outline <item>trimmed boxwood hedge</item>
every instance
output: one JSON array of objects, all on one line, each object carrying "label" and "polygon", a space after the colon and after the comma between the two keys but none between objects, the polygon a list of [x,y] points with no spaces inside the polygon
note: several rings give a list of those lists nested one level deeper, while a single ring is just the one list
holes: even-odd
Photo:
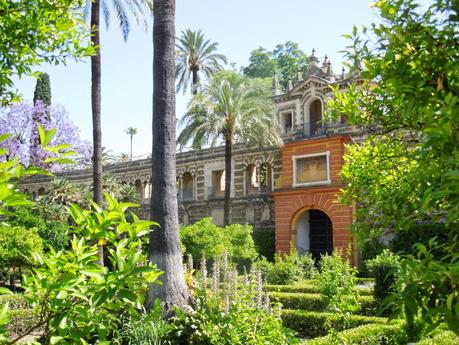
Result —
[{"label": "trimmed boxwood hedge", "polygon": [[417,345],[444,345],[459,344],[459,336],[455,335],[452,331],[444,330],[446,331],[442,331],[439,333],[434,335],[430,338],[422,339],[421,341],[417,342]]},{"label": "trimmed boxwood hedge", "polygon": [[30,307],[29,303],[27,301],[22,295],[18,294],[2,294],[4,295],[0,295],[0,307],[6,304],[8,304],[10,310],[22,309],[26,309]]},{"label": "trimmed boxwood hedge", "polygon": [[[319,294],[290,293],[278,292],[270,292],[269,295],[273,302],[280,302],[285,309],[290,309],[310,311],[324,311],[326,307],[326,303]],[[376,304],[372,296],[359,296],[358,298],[361,308],[359,314],[371,316],[375,314]]]},{"label": "trimmed boxwood hedge", "polygon": [[[12,320],[6,326],[7,329],[10,335],[16,335],[21,333],[38,323],[39,315],[32,309],[17,309],[9,311],[9,316]],[[40,328],[35,331],[40,332]]]},{"label": "trimmed boxwood hedge", "polygon": [[[289,285],[265,285],[264,288],[267,291],[277,292],[298,293],[318,293],[317,288],[312,284],[305,284],[301,284]],[[372,295],[373,293],[372,288],[364,286],[365,287],[359,287],[355,290],[361,295]]]},{"label": "trimmed boxwood hedge", "polygon": [[[310,340],[308,340],[303,344],[312,345],[323,345],[346,344],[373,345],[390,344],[407,344],[404,331],[401,323],[381,324],[376,323],[374,324],[369,324],[342,331],[337,334],[331,335]],[[335,342],[338,337],[339,342]]]},{"label": "trimmed boxwood hedge", "polygon": [[310,338],[325,336],[329,331],[332,328],[339,331],[371,323],[387,323],[387,318],[356,315],[347,315],[345,323],[336,313],[320,312],[313,312],[297,310],[282,310],[282,316],[283,324],[288,327],[296,331],[301,337]]}]

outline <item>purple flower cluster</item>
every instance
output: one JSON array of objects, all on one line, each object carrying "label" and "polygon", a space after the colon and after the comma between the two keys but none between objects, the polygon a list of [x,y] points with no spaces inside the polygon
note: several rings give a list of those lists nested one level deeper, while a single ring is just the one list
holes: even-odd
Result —
[{"label": "purple flower cluster", "polygon": [[[27,166],[29,165],[44,166],[43,161],[49,154],[44,152],[39,145],[38,133],[36,122],[40,123],[46,130],[53,128],[57,128],[57,132],[50,145],[70,144],[78,154],[74,159],[78,163],[76,168],[81,168],[86,166],[91,163],[92,151],[92,147],[91,143],[80,138],[80,129],[68,118],[68,113],[63,106],[47,106],[40,102],[34,105],[26,102],[21,102],[8,107],[0,108],[0,134],[10,134],[11,136],[1,145],[8,150],[6,155],[0,156],[0,161],[10,160],[14,157],[18,157],[23,165]],[[54,171],[58,171],[63,169],[61,165],[54,164],[46,167]]]}]

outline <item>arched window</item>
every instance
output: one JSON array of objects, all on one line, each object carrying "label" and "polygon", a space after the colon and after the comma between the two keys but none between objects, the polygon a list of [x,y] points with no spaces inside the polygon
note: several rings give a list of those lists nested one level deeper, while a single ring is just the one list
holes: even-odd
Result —
[{"label": "arched window", "polygon": [[256,166],[254,164],[250,164],[246,169],[246,194],[253,194],[258,193],[259,189],[258,190],[259,187],[258,174]]},{"label": "arched window", "polygon": [[259,169],[260,169],[259,175],[260,181],[260,191],[263,192],[267,192],[271,191],[272,181],[272,169],[270,164],[266,162],[262,164],[261,164]]},{"label": "arched window", "polygon": [[194,185],[193,176],[188,172],[187,172],[183,174],[182,179],[182,200],[193,200],[194,198]]},{"label": "arched window", "polygon": [[322,133],[322,104],[320,100],[318,99],[314,99],[309,106],[309,112],[310,132],[310,136],[314,136],[323,134]]}]

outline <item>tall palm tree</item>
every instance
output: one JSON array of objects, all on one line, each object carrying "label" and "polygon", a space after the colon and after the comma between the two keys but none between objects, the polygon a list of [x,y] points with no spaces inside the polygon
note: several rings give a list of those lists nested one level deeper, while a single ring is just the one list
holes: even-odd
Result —
[{"label": "tall palm tree", "polygon": [[272,113],[272,107],[269,84],[264,80],[248,79],[233,71],[219,72],[208,85],[195,95],[190,103],[188,113],[181,119],[181,126],[182,130],[177,140],[179,144],[184,145],[191,141],[194,147],[202,142],[214,146],[223,142],[225,146],[225,181],[224,204],[224,225],[228,225],[230,221],[230,204],[232,147],[234,143],[256,144],[263,145],[279,145],[281,141],[278,130],[278,126],[273,122]]},{"label": "tall palm tree", "polygon": [[153,51],[153,113],[152,130],[153,134],[152,151],[152,183],[154,191],[151,196],[151,219],[157,222],[161,226],[154,226],[150,234],[149,253],[150,262],[156,264],[159,269],[163,271],[162,280],[163,284],[150,286],[146,300],[146,307],[151,309],[157,297],[164,303],[167,311],[174,305],[182,306],[188,304],[189,294],[185,281],[180,243],[178,220],[178,211],[176,187],[176,156],[175,127],[176,123],[174,82],[175,78],[175,0],[154,0]]},{"label": "tall palm tree", "polygon": [[137,134],[137,128],[132,127],[128,127],[125,131],[130,137],[130,160],[132,161],[133,154],[131,153],[133,152],[132,148],[133,136]]},{"label": "tall palm tree", "polygon": [[218,43],[205,40],[202,31],[193,31],[189,29],[181,32],[181,36],[177,38],[176,51],[176,64],[177,92],[182,89],[185,94],[191,79],[192,94],[196,94],[200,79],[201,72],[209,79],[214,73],[223,69],[221,64],[227,64],[227,58],[222,54],[216,53]]},{"label": "tall palm tree", "polygon": [[[107,28],[110,20],[110,12],[108,2],[111,2],[116,13],[123,36],[126,41],[130,30],[129,18],[126,6],[133,15],[138,23],[142,22],[146,28],[148,21],[145,14],[147,9],[152,9],[152,5],[151,0],[86,0],[86,9],[90,8],[90,23],[92,30],[91,41],[96,49],[95,53],[91,58],[91,95],[92,111],[93,133],[93,199],[96,203],[101,204],[103,198],[102,175],[102,141],[101,118],[101,64],[100,41],[100,13],[101,7]],[[100,263],[103,266],[103,247],[101,243],[98,247]]]}]

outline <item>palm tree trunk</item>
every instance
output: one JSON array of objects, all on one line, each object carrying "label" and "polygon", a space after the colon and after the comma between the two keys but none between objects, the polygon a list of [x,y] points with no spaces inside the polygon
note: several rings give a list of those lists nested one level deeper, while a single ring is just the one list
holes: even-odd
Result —
[{"label": "palm tree trunk", "polygon": [[133,153],[132,147],[133,137],[131,133],[130,140],[130,161],[132,161]]},{"label": "palm tree trunk", "polygon": [[154,188],[151,198],[151,219],[159,223],[160,227],[154,227],[150,235],[149,254],[150,261],[163,271],[162,279],[163,285],[150,285],[147,295],[146,302],[147,309],[151,308],[157,297],[165,304],[166,311],[170,311],[173,305],[182,306],[187,305],[189,300],[189,293],[185,281],[180,244],[178,221],[178,211],[176,185],[176,136],[175,91],[174,87],[175,79],[175,0],[154,0],[154,7],[153,44],[154,49],[153,60],[153,119],[152,130],[153,134],[152,157],[152,184]]},{"label": "palm tree trunk", "polygon": [[225,182],[224,205],[224,224],[225,226],[229,225],[230,221],[230,217],[231,201],[230,197],[231,187],[231,182],[232,168],[231,164],[232,156],[232,140],[231,135],[225,136]]},{"label": "palm tree trunk", "polygon": [[197,94],[198,87],[200,82],[199,78],[198,69],[193,69],[192,72],[192,94],[195,95]]},{"label": "palm tree trunk", "polygon": [[[102,202],[103,189],[102,191],[102,150],[101,117],[101,65],[100,42],[99,22],[100,18],[100,0],[96,0],[92,3],[91,12],[91,27],[93,30],[91,37],[91,42],[96,48],[96,53],[91,58],[91,91],[92,111],[93,133],[93,201],[100,205]],[[104,249],[102,244],[98,244],[99,263],[103,266],[103,253]]]}]

